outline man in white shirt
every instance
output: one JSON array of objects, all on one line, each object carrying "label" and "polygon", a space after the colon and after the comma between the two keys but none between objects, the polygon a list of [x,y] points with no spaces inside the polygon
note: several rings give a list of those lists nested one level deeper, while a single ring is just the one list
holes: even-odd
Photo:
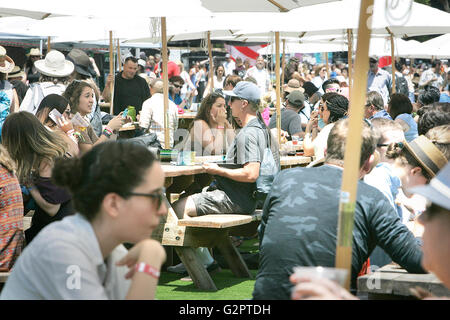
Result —
[{"label": "man in white shirt", "polygon": [[155,132],[163,148],[168,149],[172,147],[174,142],[174,134],[178,127],[178,109],[174,102],[169,100],[169,126],[170,146],[165,146],[164,131],[164,107],[163,84],[163,80],[158,78],[152,80],[150,83],[150,89],[151,97],[144,102],[142,106],[142,111],[140,112],[139,125],[144,130],[148,129],[151,132]]},{"label": "man in white shirt", "polygon": [[225,76],[227,76],[231,74],[233,74],[234,69],[236,69],[236,65],[234,61],[231,58],[230,54],[227,53],[226,56],[227,61],[223,64],[225,71]]},{"label": "man in white shirt", "polygon": [[269,90],[270,82],[270,76],[268,72],[265,67],[265,63],[263,57],[259,56],[256,60],[256,65],[248,70],[246,74],[246,77],[252,77],[256,80],[262,96]]},{"label": "man in white shirt", "polygon": [[440,73],[441,62],[438,60],[434,60],[431,65],[431,68],[428,69],[423,72],[420,78],[419,83],[419,88],[423,88],[428,85],[434,86],[435,87],[439,89],[443,85],[444,81]]}]

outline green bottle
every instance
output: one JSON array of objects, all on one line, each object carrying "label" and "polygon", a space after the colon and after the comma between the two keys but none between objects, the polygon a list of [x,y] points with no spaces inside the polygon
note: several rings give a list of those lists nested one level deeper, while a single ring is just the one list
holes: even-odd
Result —
[{"label": "green bottle", "polygon": [[128,106],[127,109],[127,115],[131,117],[134,122],[136,121],[136,111],[134,106]]}]

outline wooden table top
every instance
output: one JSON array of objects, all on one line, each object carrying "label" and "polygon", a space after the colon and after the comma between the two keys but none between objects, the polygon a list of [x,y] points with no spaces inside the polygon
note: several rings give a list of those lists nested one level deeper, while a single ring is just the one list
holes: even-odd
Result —
[{"label": "wooden table top", "polygon": [[379,269],[371,274],[365,275],[358,278],[358,292],[373,294],[388,295],[408,297],[414,297],[413,293],[409,289],[411,288],[420,287],[430,292],[436,296],[450,296],[450,292],[435,275],[431,273],[425,274],[412,274],[403,269],[399,266],[394,264],[389,264]]},{"label": "wooden table top", "polygon": [[197,115],[197,113],[195,112],[186,112],[182,114],[179,114],[178,117],[180,119],[194,119]]},{"label": "wooden table top", "polygon": [[[185,175],[189,175],[205,173],[205,171],[200,163],[211,162],[216,162],[222,160],[224,156],[206,156],[204,157],[196,157],[196,161],[198,164],[190,166],[179,166],[172,164],[163,162],[161,165],[166,177],[175,177]],[[307,164],[311,162],[315,157],[293,156],[284,156],[280,158],[281,166],[287,166]]]}]

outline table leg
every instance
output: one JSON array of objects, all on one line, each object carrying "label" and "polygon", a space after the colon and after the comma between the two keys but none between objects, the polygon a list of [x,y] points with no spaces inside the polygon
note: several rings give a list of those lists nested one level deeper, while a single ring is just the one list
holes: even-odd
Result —
[{"label": "table leg", "polygon": [[230,238],[227,234],[217,246],[224,258],[227,262],[231,270],[236,277],[253,278],[248,268],[241,255],[238,251],[233,245]]},{"label": "table leg", "polygon": [[209,291],[217,291],[217,288],[214,283],[210,275],[204,266],[200,261],[196,253],[194,248],[188,247],[174,247],[177,253],[187,270],[196,287],[202,290]]}]

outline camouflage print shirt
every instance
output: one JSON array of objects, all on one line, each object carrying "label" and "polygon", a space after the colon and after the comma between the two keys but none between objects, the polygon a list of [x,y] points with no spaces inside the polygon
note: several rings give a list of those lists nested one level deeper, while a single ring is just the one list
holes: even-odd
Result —
[{"label": "camouflage print shirt", "polygon": [[[343,169],[333,166],[326,165],[315,168],[296,168],[282,171],[274,181],[265,203],[259,232],[260,240],[260,264],[253,294],[253,299],[290,299],[292,286],[288,280],[294,266],[313,266],[334,267],[335,261],[339,199]],[[413,235],[401,222],[396,212],[382,193],[373,187],[359,180],[357,199],[355,209],[355,221],[353,233],[352,272],[351,278],[353,289],[356,285],[356,277],[375,246],[380,246],[390,255],[393,261],[412,273],[425,273],[421,266],[422,252]]]}]

